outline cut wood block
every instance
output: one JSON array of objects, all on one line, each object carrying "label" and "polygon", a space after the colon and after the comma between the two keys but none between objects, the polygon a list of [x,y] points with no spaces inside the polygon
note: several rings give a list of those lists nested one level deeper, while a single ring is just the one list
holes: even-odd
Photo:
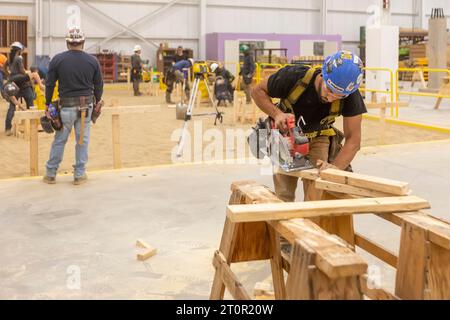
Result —
[{"label": "cut wood block", "polygon": [[410,191],[408,183],[382,178],[359,174],[340,170],[332,169],[326,169],[320,173],[320,177],[324,180],[363,188],[378,191],[385,192],[394,195],[408,195]]},{"label": "cut wood block", "polygon": [[274,169],[274,173],[297,177],[309,180],[315,180],[319,177],[319,173],[318,169],[312,169],[297,171],[290,172],[286,172],[280,168],[275,166]]},{"label": "cut wood block", "polygon": [[157,249],[155,248],[153,248],[149,247],[151,248],[147,248],[145,252],[137,254],[137,259],[140,261],[144,261],[153,256],[157,253]]},{"label": "cut wood block", "polygon": [[284,203],[251,204],[245,205],[227,205],[227,216],[233,222],[245,222],[258,221],[279,220],[299,218],[308,218],[324,216],[336,216],[360,213],[385,213],[413,211],[430,208],[428,201],[415,196],[405,196],[401,197],[393,197],[371,198],[333,200]]},{"label": "cut wood block", "polygon": [[359,275],[365,273],[367,269],[367,264],[364,260],[351,250],[346,242],[339,238],[328,233],[311,221],[306,219],[292,219],[294,220],[270,222],[270,224],[279,234],[287,239],[290,243],[294,243],[298,238],[316,253],[314,264],[330,278],[346,277],[350,276]]},{"label": "cut wood block", "polygon": [[143,240],[142,239],[138,239],[136,242],[136,246],[140,248],[145,248],[149,249],[153,247],[151,246]]},{"label": "cut wood block", "polygon": [[356,187],[350,185],[333,182],[324,180],[322,178],[318,178],[315,182],[315,187],[318,189],[335,192],[343,193],[352,195],[356,195],[366,197],[386,197],[393,195],[385,192],[377,191]]}]

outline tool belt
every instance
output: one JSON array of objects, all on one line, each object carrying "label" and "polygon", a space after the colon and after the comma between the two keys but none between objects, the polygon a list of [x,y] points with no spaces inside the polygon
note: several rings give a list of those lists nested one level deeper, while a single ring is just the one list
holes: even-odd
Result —
[{"label": "tool belt", "polygon": [[[83,102],[87,105],[93,104],[94,100],[93,96],[82,96],[80,97],[64,97],[60,98],[60,104],[61,108],[74,107],[79,107],[81,106]],[[85,99],[84,100],[84,101],[81,100]]]},{"label": "tool belt", "polygon": [[320,136],[335,136],[336,134],[336,132],[334,128],[326,128],[328,129],[317,130],[319,131],[307,132],[303,132],[303,133],[306,137],[310,139],[313,138]]}]

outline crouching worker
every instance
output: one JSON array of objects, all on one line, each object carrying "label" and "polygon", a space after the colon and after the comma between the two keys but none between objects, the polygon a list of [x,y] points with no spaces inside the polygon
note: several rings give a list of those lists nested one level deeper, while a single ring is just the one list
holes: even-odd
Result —
[{"label": "crouching worker", "polygon": [[227,103],[232,103],[233,99],[234,91],[233,83],[235,79],[232,73],[226,69],[221,65],[217,63],[212,63],[210,67],[211,71],[216,75],[216,80],[214,86],[214,90],[215,96],[218,101],[218,106],[223,101],[227,106]]},{"label": "crouching worker", "polygon": [[[78,27],[69,28],[66,40],[68,50],[54,56],[50,63],[46,81],[46,117],[53,122],[59,118],[61,119],[61,128],[57,129],[51,149],[49,159],[46,165],[46,174],[43,179],[44,183],[54,184],[59,166],[63,158],[64,148],[73,126],[75,130],[76,144],[75,150],[76,154],[76,162],[74,166],[74,184],[78,185],[83,183],[88,179],[85,172],[88,159],[88,149],[90,137],[90,123],[94,107],[101,106],[101,101],[103,90],[103,82],[98,60],[93,56],[83,51],[85,39],[84,35]],[[58,90],[60,99],[58,107],[52,104],[52,97],[56,82],[59,81]]]},{"label": "crouching worker", "polygon": [[166,94],[166,103],[173,104],[171,100],[171,95],[174,88],[174,83],[181,83],[184,87],[185,92],[186,100],[189,100],[190,95],[190,91],[189,82],[186,76],[184,71],[187,69],[192,68],[194,64],[194,59],[190,58],[186,60],[181,60],[175,63],[167,72],[165,79],[165,83],[167,87]]},{"label": "crouching worker", "polygon": [[215,81],[214,86],[214,95],[217,101],[218,106],[222,104],[223,103],[226,107],[227,105],[232,103],[232,95],[229,89],[227,82],[222,76],[218,76]]},{"label": "crouching worker", "polygon": [[[331,56],[327,57],[322,67],[318,68],[303,66],[288,66],[281,69],[267,79],[262,81],[252,90],[252,96],[258,107],[273,119],[277,128],[282,132],[287,131],[287,121],[294,113],[296,121],[309,141],[309,156],[312,164],[316,166],[321,170],[332,167],[348,171],[351,162],[360,148],[362,114],[367,112],[364,102],[358,90],[362,80],[362,72],[363,64],[359,57],[347,51],[340,51]],[[276,195],[284,201],[290,202],[294,201],[298,178],[276,173],[273,177]],[[304,180],[303,184],[305,200],[320,200],[322,196],[322,191],[315,188],[313,182]],[[333,126],[336,118],[343,115],[343,134]],[[281,98],[280,103],[277,107],[272,103],[271,98]],[[341,142],[345,136],[345,142],[342,147]],[[302,117],[305,122],[299,121]]]}]

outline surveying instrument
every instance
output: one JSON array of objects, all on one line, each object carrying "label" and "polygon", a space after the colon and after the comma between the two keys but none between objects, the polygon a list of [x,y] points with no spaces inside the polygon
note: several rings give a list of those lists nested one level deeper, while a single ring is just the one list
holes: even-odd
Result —
[{"label": "surveying instrument", "polygon": [[[221,124],[223,121],[223,112],[220,113],[214,100],[208,84],[206,76],[208,72],[206,66],[199,65],[200,70],[194,73],[194,81],[189,100],[184,120],[184,123],[179,141],[178,142],[178,147],[176,155],[179,159],[183,153],[183,149],[189,124],[189,122],[193,116],[200,116],[215,115],[214,125],[216,125],[218,120]],[[208,92],[209,98],[212,104],[215,109],[215,112],[211,113],[192,114],[193,110],[198,94],[199,83],[203,81]]]}]

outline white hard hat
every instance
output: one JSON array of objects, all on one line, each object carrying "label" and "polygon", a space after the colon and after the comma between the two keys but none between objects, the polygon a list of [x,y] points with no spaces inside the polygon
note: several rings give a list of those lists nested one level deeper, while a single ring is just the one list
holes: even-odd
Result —
[{"label": "white hard hat", "polygon": [[210,66],[211,71],[214,72],[215,72],[215,70],[220,66],[216,63],[212,63]]},{"label": "white hard hat", "polygon": [[134,52],[141,51],[141,46],[139,45],[135,45],[134,50]]},{"label": "white hard hat", "polygon": [[22,50],[24,49],[24,45],[21,43],[17,41],[15,43],[14,41],[11,45],[11,49],[12,48],[14,47],[19,49]]},{"label": "white hard hat", "polygon": [[194,64],[194,59],[190,58],[188,59],[193,67]]},{"label": "white hard hat", "polygon": [[80,43],[84,43],[85,39],[84,33],[82,31],[79,27],[75,26],[74,26],[70,28],[69,29],[66,36],[66,42],[69,43],[77,44]]}]

